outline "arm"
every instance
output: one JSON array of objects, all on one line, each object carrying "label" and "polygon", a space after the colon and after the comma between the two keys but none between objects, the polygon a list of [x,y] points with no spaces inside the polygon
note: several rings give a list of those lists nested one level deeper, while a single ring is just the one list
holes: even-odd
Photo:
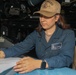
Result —
[{"label": "arm", "polygon": [[[35,59],[31,57],[25,57],[23,58],[19,61],[17,62],[13,69],[15,69],[13,70],[19,73],[25,73],[33,71],[33,70],[41,68],[41,66],[42,60],[39,59]],[[48,66],[46,62],[46,64],[46,69]]]},{"label": "arm", "polygon": [[46,60],[49,66],[49,68],[53,68],[62,67],[67,67],[65,66],[69,67],[71,64],[73,60],[74,51],[75,43],[75,39],[74,32],[72,31],[68,31],[67,33],[63,33],[66,35],[63,41],[61,50],[59,54],[50,58],[46,58],[45,60]]},{"label": "arm", "polygon": [[[11,47],[7,49],[5,49],[1,50],[5,53],[0,52],[3,54],[5,54],[5,58],[6,57],[19,56],[20,55],[28,52],[34,48],[35,42],[36,32],[35,31],[33,32],[29,35],[27,36],[25,40],[19,43],[18,43]],[[34,38],[34,36],[35,36],[35,37]]]}]

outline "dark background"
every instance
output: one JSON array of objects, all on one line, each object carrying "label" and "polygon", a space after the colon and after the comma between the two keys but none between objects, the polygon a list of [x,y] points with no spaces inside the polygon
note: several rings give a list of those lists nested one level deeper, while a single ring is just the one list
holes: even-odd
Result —
[{"label": "dark background", "polygon": [[[15,44],[25,39],[27,35],[28,35],[38,26],[39,22],[38,16],[33,14],[35,11],[39,10],[41,5],[44,0],[0,0],[0,36],[4,37],[5,38],[14,44]],[[70,2],[64,2],[64,0],[58,0],[61,4],[62,8],[61,10],[61,14],[65,17],[67,24],[70,25],[73,30],[74,30],[76,36],[76,0],[73,1],[73,0]],[[32,54],[32,53],[33,52],[29,53]]]}]

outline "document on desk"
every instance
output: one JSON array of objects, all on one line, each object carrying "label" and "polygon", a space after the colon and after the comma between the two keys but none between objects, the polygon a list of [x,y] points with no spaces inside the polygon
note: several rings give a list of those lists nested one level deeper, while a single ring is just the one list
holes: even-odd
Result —
[{"label": "document on desk", "polygon": [[1,73],[6,70],[12,68],[14,65],[15,67],[16,62],[17,62],[22,58],[15,57],[12,57],[8,58],[0,59],[0,73]]}]

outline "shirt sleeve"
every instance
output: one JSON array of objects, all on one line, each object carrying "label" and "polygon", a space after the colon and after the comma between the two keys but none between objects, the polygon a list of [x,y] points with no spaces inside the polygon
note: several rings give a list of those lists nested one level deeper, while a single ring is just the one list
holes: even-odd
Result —
[{"label": "shirt sleeve", "polygon": [[64,67],[68,67],[72,64],[74,52],[75,44],[75,36],[73,31],[68,31],[68,33],[65,33],[66,35],[63,42],[61,53],[60,53],[57,55],[53,57],[49,58],[47,58],[45,59],[49,66],[49,68],[53,68]]},{"label": "shirt sleeve", "polygon": [[[3,49],[4,53],[5,53],[5,57],[11,57],[20,56],[20,55],[28,52],[34,48],[36,35],[36,31],[33,32],[25,38],[25,40],[19,43],[15,44],[15,45],[10,47],[6,49]],[[35,36],[35,37],[34,38],[34,36]]]}]

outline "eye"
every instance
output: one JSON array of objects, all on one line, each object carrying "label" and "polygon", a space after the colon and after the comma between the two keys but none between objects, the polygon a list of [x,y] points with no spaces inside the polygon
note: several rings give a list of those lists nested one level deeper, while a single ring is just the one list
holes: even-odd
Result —
[{"label": "eye", "polygon": [[52,17],[47,17],[43,15],[40,15],[41,18],[50,19]]}]

